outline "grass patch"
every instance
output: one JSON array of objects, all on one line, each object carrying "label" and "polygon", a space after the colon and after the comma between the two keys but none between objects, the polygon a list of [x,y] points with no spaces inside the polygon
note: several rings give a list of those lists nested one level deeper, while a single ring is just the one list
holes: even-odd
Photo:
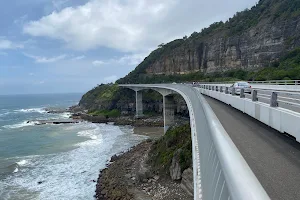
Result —
[{"label": "grass patch", "polygon": [[174,153],[179,149],[181,149],[180,158],[180,162],[181,170],[183,171],[192,165],[192,150],[191,131],[190,126],[191,125],[187,124],[182,126],[169,129],[165,135],[160,139],[154,143],[151,150],[149,154],[149,159],[148,161],[155,171],[161,172],[167,174],[169,173],[169,169],[171,164]]}]

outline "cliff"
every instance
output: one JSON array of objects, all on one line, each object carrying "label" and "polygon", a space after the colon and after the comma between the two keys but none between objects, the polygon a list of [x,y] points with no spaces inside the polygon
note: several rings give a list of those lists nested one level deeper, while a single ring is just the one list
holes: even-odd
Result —
[{"label": "cliff", "polygon": [[257,5],[253,6],[251,9],[236,13],[234,17],[225,22],[218,22],[213,24],[208,28],[203,29],[200,33],[194,32],[190,37],[186,37],[171,42],[167,44],[162,44],[154,51],[132,72],[118,82],[122,83],[142,81],[147,77],[155,75],[161,75],[188,74],[198,72],[205,74],[209,74],[215,72],[221,72],[240,69],[247,71],[255,71],[264,67],[269,67],[281,57],[288,52],[300,46],[300,1],[296,0],[260,0]]},{"label": "cliff", "polygon": [[[261,0],[249,10],[238,12],[231,18],[224,22],[217,22],[199,32],[195,32],[190,36],[175,40],[166,44],[162,44],[147,57],[131,72],[126,76],[118,80],[117,83],[151,83],[197,81],[254,80],[295,79],[300,80],[300,0]],[[102,84],[85,94],[80,102],[80,106],[91,111],[100,110],[99,111],[117,109],[123,112],[123,114],[135,112],[135,100],[133,91],[126,89],[121,89],[116,85],[106,85]],[[143,93],[143,105],[145,111],[161,112],[162,97],[155,92],[151,91]],[[176,111],[180,113],[186,113],[186,107]],[[183,100],[179,99],[178,107],[182,107]]]}]

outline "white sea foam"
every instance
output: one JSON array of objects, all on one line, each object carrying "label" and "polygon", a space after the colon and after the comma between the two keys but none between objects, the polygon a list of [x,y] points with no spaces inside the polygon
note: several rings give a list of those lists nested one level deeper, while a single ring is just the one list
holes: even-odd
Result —
[{"label": "white sea foam", "polygon": [[4,113],[0,113],[0,117],[3,116],[5,116],[11,114],[11,112],[6,112]]},{"label": "white sea foam", "polygon": [[14,171],[13,172],[13,173],[17,173],[19,170],[17,166]]},{"label": "white sea foam", "polygon": [[87,137],[93,140],[96,140],[98,138],[96,133],[101,129],[98,127],[94,128],[96,129],[91,130],[87,130],[81,131],[77,133],[78,136]]},{"label": "white sea foam", "polygon": [[15,112],[28,113],[47,113],[47,111],[43,108],[32,108],[28,109],[24,109],[14,110]]},{"label": "white sea foam", "polygon": [[26,160],[22,160],[18,162],[15,162],[20,166],[24,166],[28,164],[28,161]]},{"label": "white sea foam", "polygon": [[65,112],[63,113],[62,113],[59,115],[61,119],[62,118],[65,119],[65,118],[68,119],[71,115],[71,113],[69,112]]},{"label": "white sea foam", "polygon": [[24,122],[11,125],[6,125],[2,126],[3,128],[10,129],[15,129],[29,126],[33,126],[39,122],[37,121],[24,121]]},{"label": "white sea foam", "polygon": [[[57,154],[31,157],[29,162],[24,162],[29,160],[27,156],[25,159],[20,158],[20,163],[24,164],[28,167],[19,169],[21,173],[16,173],[5,180],[6,185],[0,186],[0,191],[3,191],[3,196],[19,196],[18,189],[14,190],[9,190],[4,187],[14,187],[24,189],[39,194],[38,199],[49,200],[54,200],[59,199],[63,200],[74,199],[81,199],[94,200],[95,183],[91,180],[97,180],[100,170],[104,168],[108,159],[113,155],[125,150],[145,139],[145,137],[123,132],[116,126],[99,124],[83,123],[73,125],[81,128],[85,128],[88,130],[82,131],[78,131],[78,136],[88,138],[89,140],[79,143],[77,148],[70,151]],[[38,184],[39,180],[43,183]]]}]

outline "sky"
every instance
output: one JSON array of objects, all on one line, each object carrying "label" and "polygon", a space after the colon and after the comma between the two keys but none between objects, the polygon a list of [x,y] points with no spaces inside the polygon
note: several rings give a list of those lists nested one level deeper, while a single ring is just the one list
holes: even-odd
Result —
[{"label": "sky", "polygon": [[1,0],[0,5],[0,94],[25,94],[86,92],[98,84],[112,82],[126,75],[131,71],[153,50],[159,45],[187,35],[188,36],[195,31],[200,32],[202,28],[207,27],[215,21],[225,21],[237,12],[253,6],[259,0],[143,0]]}]

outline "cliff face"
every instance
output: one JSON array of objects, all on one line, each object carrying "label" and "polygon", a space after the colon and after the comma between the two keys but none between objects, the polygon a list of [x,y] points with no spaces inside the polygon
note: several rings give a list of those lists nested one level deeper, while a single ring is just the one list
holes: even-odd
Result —
[{"label": "cliff face", "polygon": [[205,73],[209,73],[218,71],[220,72],[232,69],[254,70],[260,68],[268,66],[273,62],[279,59],[287,51],[300,46],[300,19],[299,17],[294,20],[279,21],[272,23],[269,21],[262,21],[254,27],[247,30],[240,35],[226,37],[227,31],[223,31],[215,34],[209,37],[204,38],[199,41],[195,39],[188,40],[179,47],[173,50],[168,54],[164,55],[146,68],[146,74],[182,74],[200,71]]},{"label": "cliff face", "polygon": [[[129,83],[150,83],[179,82],[199,80],[204,80],[213,81],[213,78],[233,78],[241,80],[263,80],[286,79],[300,79],[300,0],[259,0],[259,2],[249,10],[238,12],[231,18],[225,22],[217,22],[204,29],[199,33],[195,32],[190,36],[175,40],[166,44],[162,44],[147,57],[131,72],[126,76],[117,81],[118,84]],[[125,89],[118,89],[117,85],[110,86],[106,85],[102,85],[97,87],[85,94],[80,102],[80,106],[90,110],[110,110],[116,108],[123,111],[134,112],[134,93]],[[149,97],[143,97],[145,111],[152,111],[161,112],[161,96],[154,93],[145,92]],[[180,102],[178,102],[179,108],[177,112],[186,114],[186,108],[182,107]]]},{"label": "cliff face", "polygon": [[300,46],[300,0],[260,0],[257,5],[253,6],[251,9],[236,13],[234,17],[225,22],[216,22],[209,27],[204,29],[199,33],[195,32],[189,37],[185,37],[182,39],[175,40],[167,44],[162,44],[154,51],[132,72],[122,79],[118,81],[119,83],[136,81],[136,83],[141,82],[141,79],[154,75],[162,75],[189,74],[195,72],[200,72],[207,74],[214,72],[224,72],[224,71],[240,69],[247,71],[252,71],[270,66],[282,56],[288,52]]}]

